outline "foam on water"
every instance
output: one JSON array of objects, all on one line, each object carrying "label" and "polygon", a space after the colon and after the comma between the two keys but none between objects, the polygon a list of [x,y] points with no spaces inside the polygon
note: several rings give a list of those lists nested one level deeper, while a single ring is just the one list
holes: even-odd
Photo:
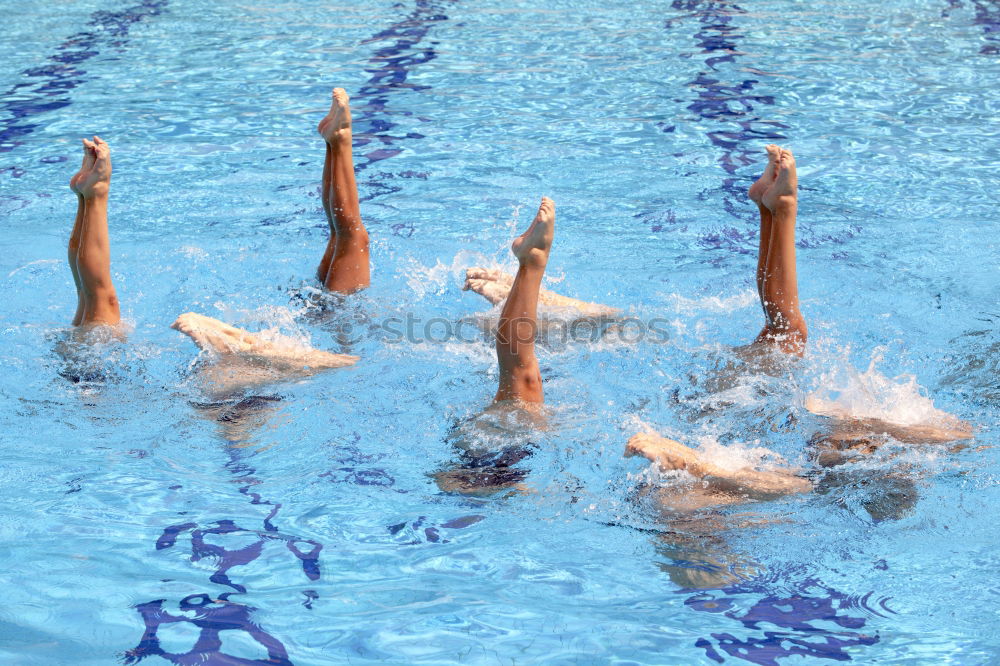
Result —
[{"label": "foam on water", "polygon": [[907,426],[930,425],[956,425],[958,418],[935,407],[932,399],[926,395],[926,389],[919,385],[914,375],[904,374],[890,379],[877,370],[877,366],[882,362],[884,349],[876,349],[866,370],[860,371],[847,363],[839,363],[832,369],[819,375],[820,388],[805,399],[805,407],[816,414],[837,418],[856,419],[872,419]]}]

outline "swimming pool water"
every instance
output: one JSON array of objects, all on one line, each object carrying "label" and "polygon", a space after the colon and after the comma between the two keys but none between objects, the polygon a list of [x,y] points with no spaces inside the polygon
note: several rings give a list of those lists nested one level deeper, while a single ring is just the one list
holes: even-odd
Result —
[{"label": "swimming pool water", "polygon": [[[3,221],[0,411],[0,563],[6,599],[0,606],[0,655],[7,664],[210,663],[798,663],[992,663],[1000,651],[996,613],[1000,311],[998,307],[1000,6],[990,0],[891,0],[881,3],[678,0],[674,2],[452,2],[448,0],[356,3],[82,0],[53,7],[5,2],[11,21],[0,40],[0,215]],[[390,342],[376,324],[390,317],[454,321],[489,308],[460,286],[467,265],[509,264],[507,245],[544,193],[558,203],[557,231],[546,287],[668,323],[669,341],[577,341],[540,351],[552,425],[535,434],[523,494],[472,499],[441,493],[431,476],[457,459],[448,433],[489,403],[497,382],[493,351],[486,342]],[[822,386],[872,386],[886,379],[901,387],[877,406],[903,415],[920,393],[979,428],[969,447],[903,447],[852,466],[852,482],[827,492],[727,510],[727,528],[705,540],[712,561],[740,577],[710,590],[682,589],[668,569],[709,565],[683,560],[658,516],[634,491],[650,473],[621,455],[626,438],[647,425],[726,461],[759,459],[762,446],[807,469],[806,442],[822,425],[802,407],[805,395]],[[800,167],[799,278],[811,342],[805,360],[786,373],[713,381],[761,325],[753,283],[757,221],[744,196],[769,141],[793,147]],[[75,208],[67,182],[77,164],[80,137],[98,133],[110,142],[115,167],[111,197],[112,271],[131,331],[128,344],[102,346],[103,381],[71,383],[57,349],[76,306],[64,252]],[[327,232],[317,192],[323,154],[315,129],[335,84],[352,94],[359,189],[373,244],[373,286],[334,315],[317,316],[309,296]],[[363,357],[355,367],[277,386],[214,407],[193,378],[194,346],[167,326],[187,309]],[[914,505],[876,521],[867,508],[889,502],[877,477],[908,479]]]}]

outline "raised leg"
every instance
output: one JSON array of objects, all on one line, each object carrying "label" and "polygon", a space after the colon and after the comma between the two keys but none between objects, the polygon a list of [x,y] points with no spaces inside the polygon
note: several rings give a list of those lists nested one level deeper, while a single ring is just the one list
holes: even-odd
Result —
[{"label": "raised leg", "polygon": [[[107,205],[112,168],[109,148],[106,142],[95,136],[93,142],[84,140],[85,157],[82,168],[71,180],[70,186],[78,195],[78,217],[70,241],[70,265],[78,285],[78,311],[74,319],[74,325],[91,325],[102,324],[114,326],[121,322],[118,298],[110,275],[110,253],[107,220]],[[76,248],[75,263],[72,257],[75,244]]]},{"label": "raised leg", "polygon": [[328,290],[349,293],[368,287],[370,280],[369,237],[361,218],[353,162],[351,120],[348,95],[342,88],[335,88],[329,114],[321,120],[318,130],[326,142],[326,153],[323,176],[322,194],[326,213],[331,230],[331,235],[316,274]]},{"label": "raised leg", "polygon": [[317,278],[321,284],[325,284],[331,262],[335,251],[337,236],[335,222],[331,202],[333,191],[333,164],[334,158],[332,150],[329,144],[325,143],[325,155],[321,191],[323,206],[330,230],[330,234],[327,245],[317,270]]},{"label": "raised leg", "polygon": [[83,197],[78,190],[77,183],[92,169],[94,160],[93,144],[84,138],[82,162],[80,170],[71,177],[69,185],[71,190],[77,195],[77,210],[68,245],[68,261],[73,277],[77,294],[77,307],[72,322],[75,327],[81,324],[86,307],[86,302],[78,267],[78,256],[82,231],[85,202]]},{"label": "raised leg", "polygon": [[772,218],[771,211],[765,207],[762,200],[764,195],[773,184],[777,173],[777,163],[780,158],[780,148],[774,144],[766,145],[768,162],[762,175],[749,189],[749,198],[757,204],[760,218],[760,228],[758,258],[756,274],[756,285],[761,306],[765,316],[765,327],[761,334],[764,335],[771,323],[765,304],[764,292],[763,288],[768,252],[770,244],[772,231]]},{"label": "raised leg", "polygon": [[512,243],[512,251],[519,261],[519,266],[500,316],[496,340],[496,348],[500,372],[499,386],[495,401],[515,400],[528,403],[543,403],[543,395],[541,377],[534,349],[537,329],[537,309],[541,284],[547,262],[554,233],[555,205],[549,198],[543,198],[537,213],[529,229]]},{"label": "raised leg", "polygon": [[[769,147],[769,169],[773,168],[774,180],[761,195],[758,181],[751,190],[751,198],[756,195],[760,196],[762,238],[758,265],[757,280],[767,322],[756,342],[775,346],[783,351],[798,355],[803,353],[807,337],[807,327],[799,309],[795,247],[795,229],[797,209],[797,181],[795,161],[791,151],[781,149],[775,160],[772,152],[778,147]],[[765,210],[770,213],[770,219],[766,220]],[[765,245],[764,235],[769,238]],[[763,271],[760,265],[763,258]]]}]

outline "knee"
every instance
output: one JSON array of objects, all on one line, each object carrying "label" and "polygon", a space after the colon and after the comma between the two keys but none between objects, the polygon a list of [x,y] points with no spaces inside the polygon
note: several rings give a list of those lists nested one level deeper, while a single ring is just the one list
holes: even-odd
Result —
[{"label": "knee", "polygon": [[803,318],[799,317],[797,320],[792,322],[787,331],[787,334],[789,338],[803,345],[806,343],[808,336],[808,331],[806,323]]},{"label": "knee", "polygon": [[102,285],[93,290],[90,296],[90,300],[93,304],[95,308],[104,308],[117,310],[119,307],[119,301],[115,290],[113,286],[104,286]]},{"label": "knee", "polygon": [[792,325],[783,330],[780,340],[780,345],[783,351],[801,356],[804,352],[807,340],[807,328],[803,320],[798,324]]},{"label": "knee", "polygon": [[532,364],[528,366],[517,370],[513,374],[513,393],[520,399],[529,402],[540,402],[542,399],[542,380],[539,369],[537,364]]}]

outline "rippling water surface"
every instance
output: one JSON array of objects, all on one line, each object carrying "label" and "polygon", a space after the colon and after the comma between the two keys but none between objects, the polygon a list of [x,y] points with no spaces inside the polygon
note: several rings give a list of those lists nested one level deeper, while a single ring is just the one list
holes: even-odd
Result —
[{"label": "rippling water surface", "polygon": [[[998,273],[1000,7],[994,0],[890,0],[886,2],[454,2],[447,0],[354,3],[82,0],[53,7],[8,1],[0,53],[0,217],[3,221],[0,411],[0,562],[6,599],[0,610],[0,656],[9,664],[208,663],[799,663],[795,658],[876,663],[989,663],[999,651],[996,574],[1000,336]],[[506,245],[544,193],[557,200],[559,220],[547,287],[664,322],[670,338],[632,343],[614,338],[551,345],[540,352],[551,426],[530,436],[521,493],[481,498],[442,493],[432,475],[458,464],[453,431],[490,402],[497,378],[489,343],[424,340],[423,325],[434,316],[451,323],[488,308],[460,286],[465,266],[509,264]],[[979,428],[969,447],[894,446],[848,466],[815,494],[721,511],[715,528],[666,526],[639,490],[644,483],[676,484],[621,456],[626,437],[648,426],[700,448],[722,464],[768,461],[765,449],[811,471],[807,442],[823,424],[803,408],[805,395],[832,386],[904,419],[922,395]],[[745,195],[769,141],[792,146],[800,166],[799,276],[811,342],[804,362],[775,375],[731,374],[732,347],[753,338],[761,322],[753,282],[758,223]],[[111,143],[115,168],[110,209],[113,273],[131,330],[127,345],[108,343],[91,351],[100,381],[71,382],[59,349],[76,304],[64,254],[75,204],[66,184],[78,161],[79,138],[95,132]],[[318,316],[309,297],[327,233],[317,189],[324,151],[314,131],[335,83],[352,93],[361,208],[373,238],[373,286],[332,314]],[[358,365],[213,405],[194,379],[195,347],[167,326],[187,309],[363,357]],[[376,323],[411,316],[417,321],[415,343],[391,342]]]}]

